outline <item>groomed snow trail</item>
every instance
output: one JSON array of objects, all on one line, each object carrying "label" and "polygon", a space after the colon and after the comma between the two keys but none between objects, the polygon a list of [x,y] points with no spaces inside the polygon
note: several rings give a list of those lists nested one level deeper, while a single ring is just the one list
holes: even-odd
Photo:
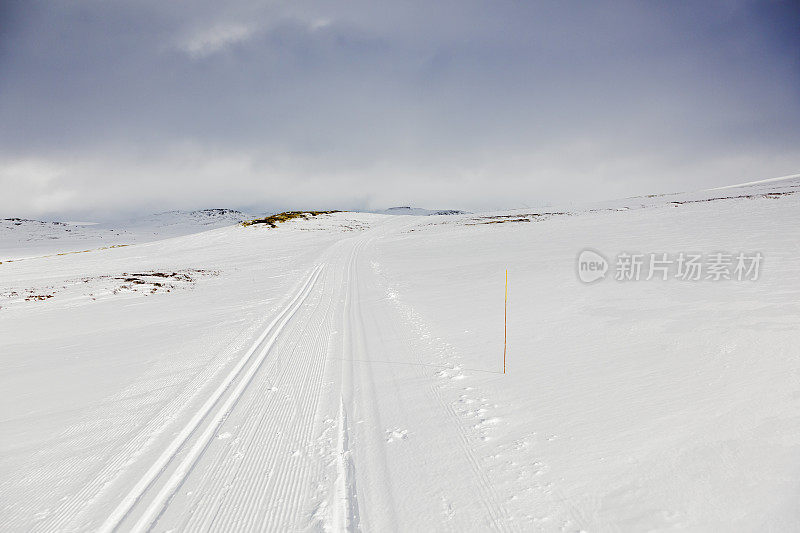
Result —
[{"label": "groomed snow trail", "polygon": [[354,482],[358,491],[348,490],[338,498],[349,518],[358,517],[360,526],[369,531],[414,530],[442,527],[463,530],[473,529],[516,530],[500,501],[500,497],[473,453],[464,421],[440,395],[440,384],[432,379],[436,367],[409,346],[414,334],[404,328],[394,308],[387,303],[385,288],[380,286],[370,265],[374,263],[369,245],[381,235],[376,235],[354,248],[347,270],[347,287],[342,320],[344,333],[340,381],[344,408],[358,422],[345,429],[354,446],[341,452],[350,456],[349,471],[355,470]]},{"label": "groomed snow trail", "polygon": [[[179,433],[166,450],[162,453],[101,527],[99,531],[112,531],[117,528],[144,493],[153,483],[179,451],[199,425],[207,419],[207,426],[153,500],[149,503],[143,515],[134,526],[134,530],[139,531],[148,529],[179,485],[183,482],[199,456],[207,446],[215,431],[236,403],[269,352],[278,335],[303,302],[320,273],[320,268],[316,267],[312,272],[300,291],[283,311],[273,320],[232,371]],[[251,364],[235,388],[220,407],[215,406],[247,364]],[[251,362],[252,355],[261,347],[257,357]],[[264,342],[271,333],[270,341]]]},{"label": "groomed snow trail", "polygon": [[431,368],[408,345],[413,332],[404,329],[369,264],[375,240],[408,224],[403,219],[386,222],[336,242],[323,252],[300,286],[227,375],[114,506],[99,531],[278,531],[301,530],[349,531],[397,531],[429,528],[514,530],[500,498],[471,448],[466,426],[440,394]]}]

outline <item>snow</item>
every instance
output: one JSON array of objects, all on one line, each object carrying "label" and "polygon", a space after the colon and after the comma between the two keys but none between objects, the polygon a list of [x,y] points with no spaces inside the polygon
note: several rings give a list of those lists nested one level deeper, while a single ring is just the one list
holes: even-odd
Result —
[{"label": "snow", "polygon": [[71,222],[45,221],[16,218],[0,219],[0,262],[59,253],[76,252],[110,246],[127,245],[192,234],[200,231],[232,225],[253,217],[239,211],[227,209],[208,209],[195,211],[172,211],[116,222]]},{"label": "snow", "polygon": [[460,210],[446,209],[433,210],[429,209],[407,206],[401,206],[397,207],[392,207],[382,210],[372,211],[377,214],[398,215],[431,216],[432,215],[454,215],[465,214],[465,212]]},{"label": "snow", "polygon": [[[0,506],[6,531],[156,530],[569,531],[663,530],[788,531],[800,523],[795,491],[800,468],[800,315],[798,178],[727,189],[628,199],[596,204],[435,217],[345,213],[291,220],[276,227],[230,225],[198,232],[194,221],[156,235],[121,225],[120,236],[141,236],[129,246],[110,248],[115,239],[94,239],[93,226],[82,226],[83,241],[56,225],[25,223],[4,228],[1,258],[28,258],[0,263],[0,389]],[[765,262],[757,281],[579,281],[574,261],[587,248],[611,258],[622,252],[762,252]],[[509,280],[507,374],[502,373],[505,269]],[[78,241],[102,246],[67,255]],[[49,234],[47,255],[34,238]]]},{"label": "snow", "polygon": [[726,186],[717,188],[710,190],[717,190],[733,188],[738,188],[756,185],[772,184],[772,183],[780,181],[785,181],[789,180],[796,181],[800,178],[800,174],[794,174],[790,175],[765,179],[753,181],[748,182],[739,184]]}]

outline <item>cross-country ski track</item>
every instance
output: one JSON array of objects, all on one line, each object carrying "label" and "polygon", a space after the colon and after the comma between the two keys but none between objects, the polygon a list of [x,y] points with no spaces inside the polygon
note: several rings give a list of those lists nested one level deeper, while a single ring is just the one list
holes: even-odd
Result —
[{"label": "cross-country ski track", "polygon": [[[283,531],[313,529],[340,531],[382,531],[425,527],[429,511],[439,515],[457,503],[441,499],[454,479],[445,477],[445,470],[454,469],[454,458],[464,464],[457,494],[471,511],[447,518],[454,530],[475,525],[476,519],[488,529],[513,530],[494,490],[473,454],[461,420],[440,396],[428,366],[410,349],[398,326],[397,312],[380,293],[369,263],[370,244],[388,228],[379,226],[356,237],[339,241],[326,250],[250,347],[127,492],[99,526],[98,531],[198,530],[203,531]],[[81,492],[68,499],[40,525],[42,530],[76,529],[93,499],[108,497],[103,488],[111,484],[109,474],[124,475],[125,467],[115,463]],[[421,420],[432,422],[448,447],[437,449],[413,445],[407,430]],[[411,374],[421,387],[410,393],[401,386]],[[399,454],[388,450],[394,440],[403,448]]]}]

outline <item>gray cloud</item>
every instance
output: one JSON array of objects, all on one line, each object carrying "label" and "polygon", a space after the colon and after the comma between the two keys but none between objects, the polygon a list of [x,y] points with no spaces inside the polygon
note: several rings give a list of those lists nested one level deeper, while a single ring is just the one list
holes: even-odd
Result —
[{"label": "gray cloud", "polygon": [[516,2],[299,2],[123,2],[9,3],[1,12],[0,61],[0,215],[96,214],[214,206],[359,208],[403,204],[476,209],[531,204],[572,198],[581,200],[697,188],[800,171],[800,40],[797,35],[798,9],[793,2],[630,3]]}]

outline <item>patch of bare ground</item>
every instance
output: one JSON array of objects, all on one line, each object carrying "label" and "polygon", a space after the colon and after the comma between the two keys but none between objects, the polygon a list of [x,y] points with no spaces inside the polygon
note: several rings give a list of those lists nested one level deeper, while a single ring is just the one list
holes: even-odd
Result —
[{"label": "patch of bare ground", "polygon": [[203,269],[183,269],[181,270],[154,270],[111,275],[89,276],[66,280],[59,285],[21,289],[17,288],[0,288],[0,309],[24,302],[39,302],[48,300],[57,296],[80,300],[87,299],[94,301],[99,298],[127,293],[140,293],[146,297],[159,292],[168,293],[176,290],[193,288],[200,277],[220,275],[218,271]]}]

